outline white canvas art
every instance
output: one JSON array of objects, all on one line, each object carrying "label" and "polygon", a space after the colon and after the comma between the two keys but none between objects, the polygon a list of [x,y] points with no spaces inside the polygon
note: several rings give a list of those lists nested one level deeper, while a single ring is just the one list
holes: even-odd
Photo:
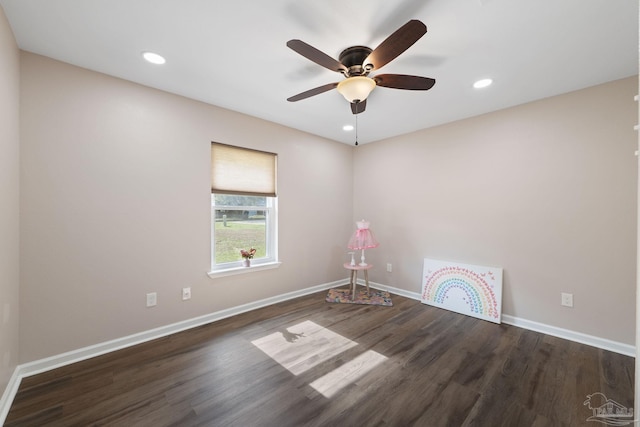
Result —
[{"label": "white canvas art", "polygon": [[501,323],[502,277],[502,269],[435,260],[424,258],[422,290],[422,302],[427,304],[496,323]]}]

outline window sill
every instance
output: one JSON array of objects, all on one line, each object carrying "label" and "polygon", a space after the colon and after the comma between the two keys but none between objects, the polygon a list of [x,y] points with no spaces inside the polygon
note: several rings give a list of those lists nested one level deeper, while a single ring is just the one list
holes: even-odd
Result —
[{"label": "window sill", "polygon": [[208,276],[213,279],[222,277],[235,275],[278,268],[281,264],[281,262],[270,262],[272,263],[259,264],[248,267],[239,267],[221,270],[215,270],[208,272]]}]

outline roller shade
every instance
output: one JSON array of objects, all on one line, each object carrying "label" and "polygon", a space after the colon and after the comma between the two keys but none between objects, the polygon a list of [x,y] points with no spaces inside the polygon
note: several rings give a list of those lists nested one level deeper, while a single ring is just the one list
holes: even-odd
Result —
[{"label": "roller shade", "polygon": [[211,193],[229,194],[276,197],[276,175],[277,155],[273,153],[238,147],[212,142],[211,151]]}]

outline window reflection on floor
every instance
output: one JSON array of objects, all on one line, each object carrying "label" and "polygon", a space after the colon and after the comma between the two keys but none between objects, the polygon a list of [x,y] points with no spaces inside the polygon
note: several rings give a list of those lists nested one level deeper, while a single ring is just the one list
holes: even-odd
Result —
[{"label": "window reflection on floor", "polygon": [[[308,320],[282,330],[252,341],[254,345],[293,374],[298,375],[359,344]],[[358,356],[312,382],[311,386],[326,397],[331,397],[344,387],[353,382],[386,360],[386,357],[372,350],[368,350]]]},{"label": "window reflection on floor", "polygon": [[309,385],[329,399],[345,386],[354,382],[360,378],[387,359],[386,357],[372,350],[368,350],[355,358],[311,383]]}]

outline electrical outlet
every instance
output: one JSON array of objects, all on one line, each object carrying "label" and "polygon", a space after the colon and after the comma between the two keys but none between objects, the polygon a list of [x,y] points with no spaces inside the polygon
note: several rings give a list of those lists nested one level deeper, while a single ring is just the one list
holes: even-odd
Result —
[{"label": "electrical outlet", "polygon": [[151,292],[153,293],[147,293],[146,296],[146,306],[148,307],[152,307],[157,305],[157,293],[155,292]]},{"label": "electrical outlet", "polygon": [[182,300],[187,300],[191,299],[191,289],[190,287],[186,287],[182,289]]},{"label": "electrical outlet", "polygon": [[561,293],[561,305],[564,306],[569,307],[573,307],[573,294],[567,293]]},{"label": "electrical outlet", "polygon": [[392,272],[392,265],[391,263],[387,263],[386,270],[388,272]]}]

